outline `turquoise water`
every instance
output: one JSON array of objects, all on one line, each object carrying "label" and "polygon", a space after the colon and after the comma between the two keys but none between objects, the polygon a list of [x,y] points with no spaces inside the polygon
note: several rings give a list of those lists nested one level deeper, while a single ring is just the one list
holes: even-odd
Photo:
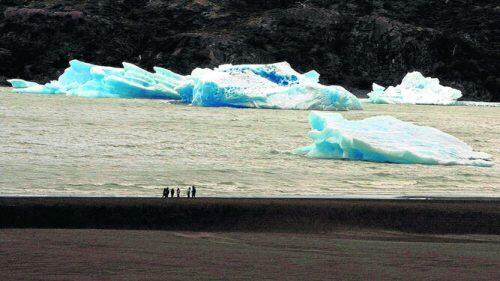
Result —
[{"label": "turquoise water", "polygon": [[[351,161],[310,159],[291,154],[292,149],[310,144],[307,134],[309,128],[306,111],[191,107],[157,100],[89,99],[74,97],[13,94],[6,88],[0,88],[0,195],[127,196],[157,196],[164,186],[183,186],[195,184],[201,196],[280,196],[345,197],[438,196],[500,196],[500,169],[498,165],[492,167],[401,165]],[[421,125],[432,126],[460,138],[477,150],[491,154],[497,164],[500,157],[500,107],[462,106],[365,105],[365,111],[353,111],[342,113],[349,119],[359,119],[377,115],[389,115]]]}]

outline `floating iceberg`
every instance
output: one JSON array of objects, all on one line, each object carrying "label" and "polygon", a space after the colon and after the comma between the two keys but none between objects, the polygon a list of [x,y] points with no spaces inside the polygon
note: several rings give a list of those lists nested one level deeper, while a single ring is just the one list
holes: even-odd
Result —
[{"label": "floating iceberg", "polygon": [[419,72],[411,72],[404,77],[401,84],[396,86],[397,87],[389,86],[387,89],[374,83],[372,87],[374,89],[368,94],[370,103],[383,104],[427,104],[450,105],[455,104],[460,97],[462,96],[461,91],[450,87],[442,86],[437,78],[425,77]]},{"label": "floating iceberg", "polygon": [[315,71],[311,71],[304,74],[300,74],[291,68],[287,62],[282,63],[254,65],[222,65],[214,69],[195,69],[189,78],[191,81],[178,88],[183,101],[199,106],[222,106],[258,108],[336,110],[362,109],[360,101],[352,94],[340,86],[327,86],[319,84],[319,74]]},{"label": "floating iceberg", "polygon": [[379,162],[418,164],[468,165],[481,166],[492,166],[493,162],[489,154],[473,151],[471,147],[458,139],[435,128],[420,126],[407,122],[402,121],[390,116],[378,116],[356,121],[345,120],[342,115],[337,113],[330,113],[312,112],[308,118],[312,129],[308,136],[315,141],[313,145],[294,150],[295,154],[305,155],[309,157],[318,158],[346,159]]},{"label": "floating iceberg", "polygon": [[76,60],[72,60],[68,69],[55,81],[43,85],[18,79],[9,80],[14,88],[15,92],[25,93],[60,94],[97,98],[104,97],[167,99],[180,99],[184,102],[199,106],[219,106],[265,108],[296,109],[337,110],[362,109],[360,101],[352,94],[340,86],[326,86],[319,84],[319,75],[315,70],[302,74],[294,71],[287,62],[272,64],[250,65],[222,65],[214,69],[195,69],[190,76],[183,76],[166,69],[155,67],[155,73],[151,73],[132,64],[123,62],[123,68],[106,67],[94,65]]},{"label": "floating iceberg", "polygon": [[26,81],[21,79],[9,79],[11,80],[6,80],[15,88],[26,88],[35,86],[39,85],[38,83]]},{"label": "floating iceberg", "polygon": [[72,60],[69,67],[65,71],[57,80],[43,85],[18,79],[9,80],[13,87],[15,92],[26,93],[53,94],[64,94],[78,96],[98,98],[105,97],[136,98],[167,99],[181,99],[175,88],[185,81],[185,77],[163,68],[155,67],[155,73],[151,73],[132,64],[124,62],[122,68],[104,67],[83,62],[76,60]]}]

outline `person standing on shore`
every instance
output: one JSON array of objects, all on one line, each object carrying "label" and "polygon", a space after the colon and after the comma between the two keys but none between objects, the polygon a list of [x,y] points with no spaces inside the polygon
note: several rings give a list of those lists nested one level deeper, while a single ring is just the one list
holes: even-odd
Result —
[{"label": "person standing on shore", "polygon": [[174,188],[171,188],[170,193],[170,194],[173,199],[174,195],[174,191],[175,192]]},{"label": "person standing on shore", "polygon": [[191,192],[191,187],[188,187],[187,192],[187,197],[190,198]]},{"label": "person standing on shore", "polygon": [[191,197],[194,198],[196,197],[196,187],[193,185],[191,188]]},{"label": "person standing on shore", "polygon": [[168,198],[169,196],[169,189],[168,187],[163,189],[163,194],[162,198]]},{"label": "person standing on shore", "polygon": [[179,186],[176,190],[176,197],[179,198],[180,196],[180,190]]}]

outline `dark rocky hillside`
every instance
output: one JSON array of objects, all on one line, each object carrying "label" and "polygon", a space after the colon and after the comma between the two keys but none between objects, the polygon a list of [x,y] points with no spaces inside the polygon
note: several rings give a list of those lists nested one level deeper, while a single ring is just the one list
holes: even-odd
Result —
[{"label": "dark rocky hillside", "polygon": [[169,1],[151,0],[83,0],[79,1],[61,0],[0,0],[0,83],[5,84],[6,77],[17,77],[44,82],[57,77],[67,65],[68,60],[75,58],[103,65],[119,65],[123,60],[135,63],[147,68],[157,65],[185,74],[196,67],[211,67],[224,63],[268,63],[286,60],[295,68],[301,71],[315,69],[322,74],[322,82],[342,85],[357,94],[366,93],[374,82],[384,85],[399,83],[406,72],[416,70],[441,79],[444,84],[461,89],[468,100],[500,101],[500,4],[493,0],[395,0],[391,1],[303,0],[173,0]]}]

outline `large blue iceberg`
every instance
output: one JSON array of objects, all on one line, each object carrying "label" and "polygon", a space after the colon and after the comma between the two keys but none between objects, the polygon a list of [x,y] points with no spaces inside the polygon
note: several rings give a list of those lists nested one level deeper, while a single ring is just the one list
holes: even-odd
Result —
[{"label": "large blue iceberg", "polygon": [[194,69],[191,75],[183,76],[163,68],[155,67],[154,74],[129,63],[123,63],[123,68],[118,68],[99,66],[75,60],[71,60],[69,68],[55,81],[43,85],[18,79],[9,80],[13,87],[15,92],[24,93],[59,94],[98,98],[105,97],[136,98],[165,99],[180,100],[184,102],[199,106],[219,106],[265,108],[294,109],[337,110],[362,109],[361,103],[355,96],[340,86],[327,86],[319,84],[319,75],[315,70],[301,74],[292,69],[288,63],[265,64],[259,65],[222,65],[214,69]]},{"label": "large blue iceberg", "polygon": [[263,108],[296,109],[337,110],[362,109],[361,103],[355,96],[340,86],[327,86],[319,84],[319,74],[315,71],[311,71],[304,74],[300,74],[293,70],[287,62],[273,64],[259,65],[222,65],[214,69],[195,69],[189,78],[191,81],[185,85],[180,91],[183,100],[198,106],[221,106]]},{"label": "large blue iceberg", "polygon": [[369,100],[371,103],[382,104],[425,104],[448,105],[456,104],[457,100],[462,96],[461,91],[450,87],[442,86],[437,78],[425,77],[419,72],[411,72],[404,77],[401,84],[385,88],[374,83],[372,92],[368,93]]},{"label": "large blue iceberg", "polygon": [[312,129],[308,136],[314,141],[313,145],[296,149],[294,153],[316,158],[347,159],[380,162],[415,164],[471,165],[478,166],[493,166],[491,155],[485,153],[473,151],[471,147],[458,139],[437,129],[430,127],[419,126],[412,123],[402,121],[390,116],[378,116],[356,121],[345,120],[340,113],[331,113],[311,112],[309,120]]}]

